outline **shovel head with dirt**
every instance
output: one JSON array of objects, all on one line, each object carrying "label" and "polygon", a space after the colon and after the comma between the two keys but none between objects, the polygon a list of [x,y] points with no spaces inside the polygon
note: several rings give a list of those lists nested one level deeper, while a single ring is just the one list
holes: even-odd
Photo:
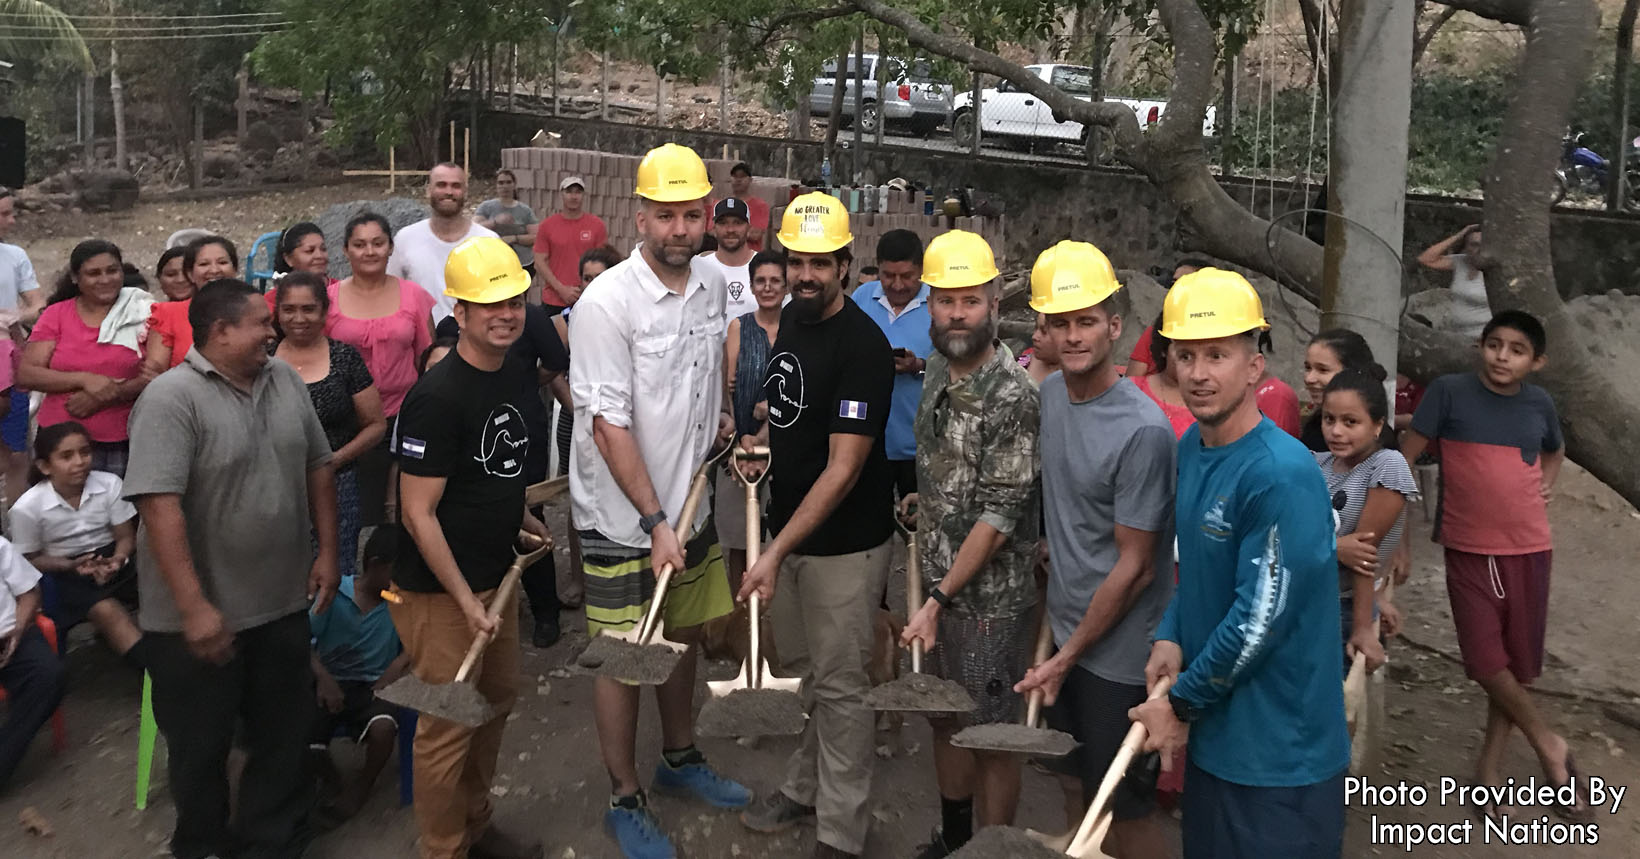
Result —
[{"label": "shovel head with dirt", "polygon": [[[1067,835],[1054,836],[1028,830],[1024,832],[1010,827],[987,827],[981,830],[962,848],[950,854],[953,859],[1061,859],[1066,856],[1082,859],[1113,859],[1102,851],[1102,844],[1113,821],[1110,805],[1116,788],[1143,747],[1147,734],[1142,723],[1134,722],[1100,784],[1091,804],[1075,830]],[[1166,695],[1172,681],[1163,678],[1148,694],[1152,700]]]},{"label": "shovel head with dirt", "polygon": [[[571,668],[578,673],[609,678],[640,685],[662,685],[668,680],[687,651],[687,645],[666,638],[660,634],[662,608],[675,570],[669,564],[660,568],[649,609],[636,627],[625,632],[606,630],[594,637],[572,663]],[[675,528],[686,551],[696,513],[706,491],[707,475],[721,453],[697,468]]]},{"label": "shovel head with dirt", "polygon": [[[422,714],[476,728],[488,723],[495,715],[487,698],[472,684],[466,681],[481,655],[493,639],[492,633],[482,633],[474,639],[452,682],[430,685],[410,672],[375,694],[384,701],[414,710]],[[532,534],[520,534],[520,541],[526,544],[535,544],[535,548],[515,558],[491,600],[488,612],[489,619],[498,628],[520,581],[523,571],[552,550],[553,544]]]},{"label": "shovel head with dirt", "polygon": [[[775,678],[761,653],[761,599],[754,592],[749,599],[748,621],[749,625],[748,654],[739,675],[732,680],[708,681],[711,698],[701,708],[696,724],[697,734],[709,737],[773,736],[800,734],[804,729],[806,717],[800,696],[801,678]],[[755,480],[748,478],[735,462],[730,464],[731,471],[743,485],[746,497],[747,563],[748,569],[758,561],[762,534],[757,488],[769,472],[765,467]],[[752,451],[736,450],[736,460],[768,460],[768,448],[758,448]]]},{"label": "shovel head with dirt", "polygon": [[[969,726],[955,734],[950,740],[951,746],[976,750],[1026,754],[1036,757],[1060,757],[1075,749],[1080,744],[1069,734],[1037,725],[1045,695],[1039,687],[1029,693],[1024,723],[995,723]],[[1048,659],[1052,644],[1052,632],[1048,616],[1044,611],[1033,655],[1033,667],[1039,666]]]},{"label": "shovel head with dirt", "polygon": [[[876,711],[952,713],[968,713],[976,707],[969,693],[955,682],[922,673],[924,651],[922,641],[916,638],[911,645],[911,673],[872,688],[867,694],[867,704]],[[908,620],[921,608],[923,601],[919,554],[915,531],[906,531],[908,554],[906,573]]]}]

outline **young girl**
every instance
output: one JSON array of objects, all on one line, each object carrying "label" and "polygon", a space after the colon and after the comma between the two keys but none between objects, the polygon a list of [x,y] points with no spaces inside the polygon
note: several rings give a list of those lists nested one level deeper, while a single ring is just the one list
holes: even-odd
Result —
[{"label": "young girl", "polygon": [[1375,363],[1364,369],[1349,369],[1338,372],[1324,388],[1320,412],[1327,450],[1314,453],[1325,477],[1335,512],[1340,582],[1340,606],[1346,666],[1357,651],[1365,652],[1368,671],[1375,670],[1385,659],[1374,611],[1375,602],[1384,616],[1385,634],[1394,634],[1400,626],[1399,613],[1389,601],[1378,601],[1378,559],[1391,557],[1402,538],[1407,502],[1418,497],[1417,485],[1403,456],[1381,445],[1386,422],[1390,420],[1384,369]]},{"label": "young girl", "polygon": [[1336,328],[1322,331],[1314,336],[1308,344],[1303,365],[1304,373],[1303,378],[1309,401],[1299,437],[1311,451],[1322,452],[1328,449],[1321,425],[1321,400],[1326,387],[1335,375],[1345,369],[1366,370],[1376,362],[1369,344],[1358,332],[1344,328]]},{"label": "young girl", "polygon": [[56,593],[51,616],[62,634],[88,618],[114,652],[138,663],[134,647],[142,636],[127,610],[136,606],[137,582],[134,565],[129,563],[136,542],[135,507],[122,498],[122,481],[112,473],[92,470],[91,440],[83,425],[70,421],[39,428],[35,444],[34,483],[19,499],[11,511],[14,545],[37,569],[51,577]]}]

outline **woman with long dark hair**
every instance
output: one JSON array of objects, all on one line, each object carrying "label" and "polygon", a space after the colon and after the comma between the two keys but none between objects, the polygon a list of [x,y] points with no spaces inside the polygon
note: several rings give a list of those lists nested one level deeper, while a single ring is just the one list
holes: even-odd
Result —
[{"label": "woman with long dark hair", "polygon": [[128,420],[132,405],[152,377],[143,372],[142,343],[133,335],[126,342],[104,341],[98,333],[122,296],[124,279],[123,258],[117,245],[97,239],[82,242],[71,251],[68,269],[60,277],[51,301],[34,327],[16,375],[19,386],[46,393],[37,417],[41,427],[78,419],[92,441],[92,468],[123,477],[128,449]]},{"label": "woman with long dark hair", "polygon": [[[188,298],[155,305],[149,324],[148,353],[145,370],[153,375],[181,364],[193,343],[193,335],[188,313],[192,298],[192,292]],[[234,244],[223,236],[211,235],[197,238],[184,246],[182,260],[183,270],[195,291],[214,280],[239,277],[239,258]]]}]

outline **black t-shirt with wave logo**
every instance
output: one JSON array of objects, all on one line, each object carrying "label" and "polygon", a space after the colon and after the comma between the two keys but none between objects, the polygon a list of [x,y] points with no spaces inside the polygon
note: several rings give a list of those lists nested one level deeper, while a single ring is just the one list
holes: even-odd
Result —
[{"label": "black t-shirt with wave logo", "polygon": [[857,480],[829,517],[796,550],[799,555],[833,556],[867,550],[882,544],[892,534],[893,483],[885,451],[884,434],[891,402],[894,370],[891,348],[882,331],[852,300],[844,299],[841,310],[828,319],[812,324],[797,321],[790,309],[783,313],[777,341],[773,344],[764,387],[768,407],[772,461],[769,525],[774,534],[783,528],[827,465],[832,433],[848,433],[874,437],[874,443]]},{"label": "black t-shirt with wave logo", "polygon": [[[499,371],[489,372],[471,366],[455,350],[427,372],[408,393],[400,412],[392,446],[402,472],[411,475],[447,479],[436,515],[458,567],[474,593],[496,588],[513,560],[515,539],[522,521],[526,486],[526,459],[530,440],[525,419],[515,403],[524,386],[525,366],[511,354]],[[414,592],[440,592],[444,590],[407,533],[403,534],[393,580],[402,589]]]}]

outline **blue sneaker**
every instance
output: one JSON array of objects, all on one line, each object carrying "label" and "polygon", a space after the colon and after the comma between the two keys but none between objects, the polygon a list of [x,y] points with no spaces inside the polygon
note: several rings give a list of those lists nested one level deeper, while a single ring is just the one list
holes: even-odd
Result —
[{"label": "blue sneaker", "polygon": [[625,859],[675,859],[675,852],[669,839],[659,828],[658,821],[647,807],[631,808],[617,806],[607,810],[605,816],[605,829],[617,842]]},{"label": "blue sneaker", "polygon": [[657,765],[651,788],[660,793],[672,795],[691,795],[715,807],[727,809],[742,809],[749,805],[753,796],[750,790],[737,782],[720,776],[707,763],[691,763],[674,768],[663,761]]}]

